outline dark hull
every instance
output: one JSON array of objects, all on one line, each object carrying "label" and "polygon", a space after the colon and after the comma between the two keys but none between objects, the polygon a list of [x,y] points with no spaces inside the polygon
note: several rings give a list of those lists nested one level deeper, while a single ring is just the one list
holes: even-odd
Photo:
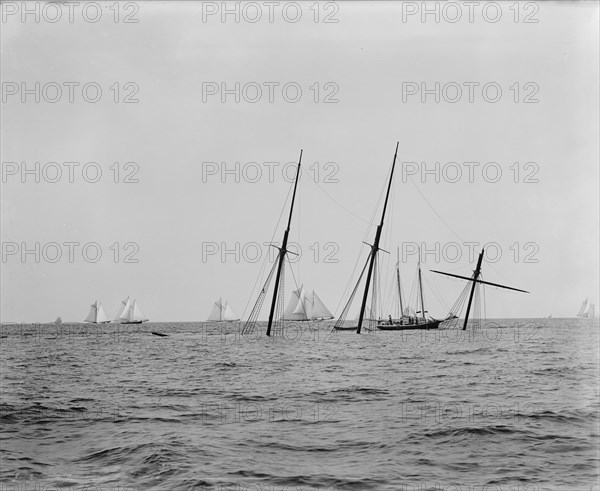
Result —
[{"label": "dark hull", "polygon": [[357,330],[357,326],[351,327],[341,327],[334,326],[334,330],[339,331],[355,331]]},{"label": "dark hull", "polygon": [[121,322],[121,324],[141,324],[145,321],[124,321],[126,322]]},{"label": "dark hull", "polygon": [[390,324],[381,323],[376,327],[380,330],[390,331],[411,330],[424,330],[437,329],[442,321],[440,320],[431,320],[424,323],[414,324],[400,324],[396,323]]}]

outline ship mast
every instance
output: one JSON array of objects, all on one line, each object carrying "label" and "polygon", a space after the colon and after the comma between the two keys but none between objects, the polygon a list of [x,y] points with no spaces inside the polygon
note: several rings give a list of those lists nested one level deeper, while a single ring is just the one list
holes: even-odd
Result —
[{"label": "ship mast", "polygon": [[467,308],[463,325],[462,330],[466,330],[476,284],[486,284],[492,286],[506,289],[526,293],[530,292],[523,290],[503,285],[480,280],[479,277],[481,273],[481,266],[484,253],[483,247],[478,257],[478,261],[472,277],[468,277],[434,270],[430,270],[435,273],[466,280],[472,282]]},{"label": "ship mast", "polygon": [[380,223],[377,227],[374,242],[371,248],[369,267],[360,311],[356,333],[360,335],[368,294],[376,256],[379,249],[379,244],[389,197],[398,150],[399,142],[397,142],[391,171],[389,180]]},{"label": "ship mast", "polygon": [[484,252],[483,248],[479,255],[477,264],[473,275],[471,289],[469,298],[463,326],[461,330],[466,330],[474,293],[475,287],[481,271],[481,266]]},{"label": "ship mast", "polygon": [[273,295],[266,334],[269,336],[271,335],[272,324],[276,306],[281,273],[284,263],[286,253],[288,252],[287,247],[288,237],[290,229],[293,210],[297,187],[300,172],[302,155],[302,149],[300,155],[298,164],[293,193],[287,227],[284,233],[281,248],[279,248],[278,262],[278,266]]},{"label": "ship mast", "polygon": [[402,295],[401,282],[400,277],[400,273],[399,266],[400,262],[399,247],[397,249],[397,262],[396,269],[397,277],[397,281],[399,300],[400,309],[399,318],[402,318],[404,309],[403,310]]},{"label": "ship mast", "polygon": [[[418,278],[419,288],[421,300],[421,310],[424,323],[426,321],[423,293],[422,286],[422,279],[421,275],[420,258],[420,257],[419,258],[418,263]],[[420,251],[419,250],[419,255],[420,256]]]}]

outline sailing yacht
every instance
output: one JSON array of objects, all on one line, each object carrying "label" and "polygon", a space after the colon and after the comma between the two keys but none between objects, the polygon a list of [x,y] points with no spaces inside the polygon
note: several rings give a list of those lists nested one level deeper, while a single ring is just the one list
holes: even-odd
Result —
[{"label": "sailing yacht", "polygon": [[128,296],[126,299],[122,301],[116,317],[115,316],[114,322],[125,324],[140,324],[149,320],[143,313],[134,298],[132,302]]},{"label": "sailing yacht", "polygon": [[433,318],[427,315],[425,308],[425,303],[423,295],[422,280],[420,261],[418,263],[418,290],[420,302],[420,312],[408,306],[403,309],[402,294],[399,266],[399,251],[396,266],[396,277],[399,306],[400,318],[396,319],[392,319],[391,314],[387,320],[379,320],[377,328],[381,330],[403,330],[426,329],[437,329],[442,321]]},{"label": "sailing yacht", "polygon": [[284,320],[298,321],[327,320],[335,318],[313,289],[307,296],[303,284],[299,289],[293,292],[284,312]]},{"label": "sailing yacht", "polygon": [[230,306],[227,301],[227,299],[224,303],[220,297],[214,304],[208,317],[207,321],[223,322],[230,321],[238,321],[241,319],[235,313]]},{"label": "sailing yacht", "polygon": [[594,318],[595,316],[595,305],[587,300],[589,299],[587,297],[582,303],[582,304],[576,316],[582,318]]},{"label": "sailing yacht", "polygon": [[95,303],[91,305],[90,310],[87,316],[83,321],[86,322],[98,324],[103,323],[111,323],[110,319],[107,315],[102,306],[100,302],[96,301]]}]

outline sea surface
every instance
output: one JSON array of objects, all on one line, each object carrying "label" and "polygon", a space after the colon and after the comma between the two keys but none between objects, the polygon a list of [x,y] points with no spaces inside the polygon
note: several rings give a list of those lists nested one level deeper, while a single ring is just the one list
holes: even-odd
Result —
[{"label": "sea surface", "polygon": [[241,336],[239,324],[177,323],[150,323],[135,326],[43,325],[3,325],[1,332],[1,490],[247,490],[343,490],[470,491],[599,490],[599,327],[597,319],[507,319],[477,331],[370,332],[330,334],[331,323],[291,324],[285,337]]}]

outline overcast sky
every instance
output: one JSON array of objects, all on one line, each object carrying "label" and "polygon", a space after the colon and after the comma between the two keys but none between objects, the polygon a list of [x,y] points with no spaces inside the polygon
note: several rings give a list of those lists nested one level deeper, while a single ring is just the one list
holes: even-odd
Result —
[{"label": "overcast sky", "polygon": [[[151,321],[197,321],[206,319],[215,298],[226,297],[237,314],[249,313],[253,288],[263,265],[256,253],[267,254],[265,242],[282,240],[284,222],[278,222],[291,186],[281,169],[303,152],[303,166],[290,240],[301,245],[302,255],[294,267],[295,280],[317,291],[327,306],[339,315],[343,295],[358,257],[364,257],[375,230],[369,226],[390,168],[396,142],[400,142],[393,191],[382,247],[392,253],[385,271],[392,272],[397,246],[404,251],[401,268],[406,294],[410,292],[416,264],[415,243],[434,251],[423,257],[430,314],[442,317],[464,284],[427,272],[434,268],[469,275],[475,263],[467,243],[493,243],[483,269],[484,279],[528,290],[529,294],[486,289],[487,317],[574,316],[583,298],[599,299],[598,8],[597,2],[520,4],[518,12],[502,2],[499,21],[496,7],[470,12],[464,3],[421,18],[421,4],[345,2],[275,6],[272,14],[262,1],[223,18],[221,2],[122,3],[117,13],[105,2],[100,15],[93,7],[49,7],[23,17],[22,2],[4,2],[2,25],[2,322],[82,321],[93,301],[100,300],[111,317],[124,297],[134,296]],[[432,91],[422,100],[422,83]],[[292,274],[287,274],[287,291],[293,287]]]}]

